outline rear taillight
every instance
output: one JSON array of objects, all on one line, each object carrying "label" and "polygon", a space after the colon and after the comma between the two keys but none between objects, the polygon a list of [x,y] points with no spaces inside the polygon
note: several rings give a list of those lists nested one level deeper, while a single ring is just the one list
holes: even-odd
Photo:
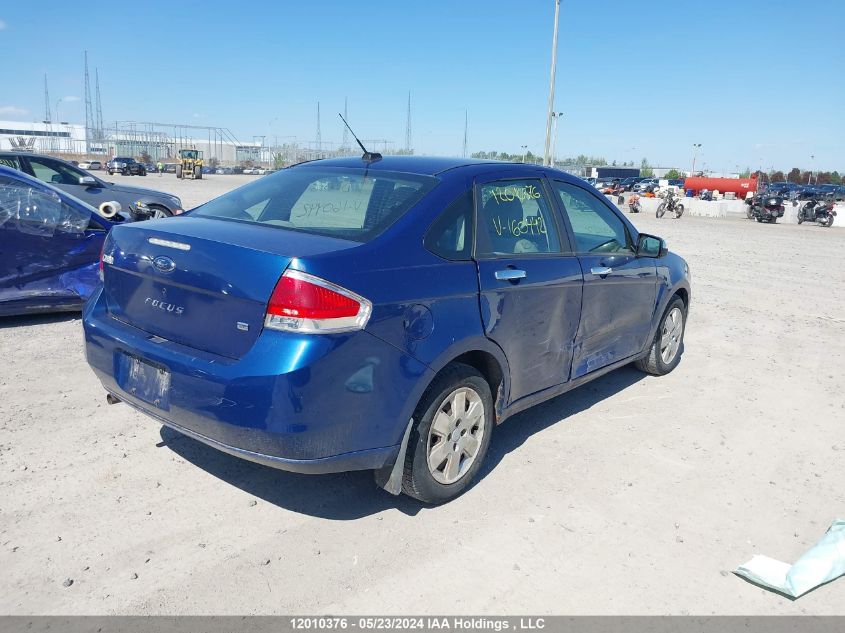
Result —
[{"label": "rear taillight", "polygon": [[335,333],[359,330],[365,327],[371,314],[372,306],[370,301],[350,291],[315,276],[295,270],[286,270],[277,283],[268,304],[265,320],[265,327],[272,329],[305,333]]}]

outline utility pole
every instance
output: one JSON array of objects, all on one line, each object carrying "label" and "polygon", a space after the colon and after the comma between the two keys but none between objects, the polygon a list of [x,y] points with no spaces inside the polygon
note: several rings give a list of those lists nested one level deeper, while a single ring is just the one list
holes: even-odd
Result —
[{"label": "utility pole", "polygon": [[45,124],[51,124],[52,120],[49,96],[47,79],[47,75],[45,73],[44,78],[44,86],[45,108]]},{"label": "utility pole", "polygon": [[698,149],[703,145],[700,143],[693,143],[694,153],[692,165],[692,169],[690,175],[692,177],[694,177],[695,173],[695,166],[697,155],[697,153]]},{"label": "utility pole", "polygon": [[814,159],[814,155],[811,155],[811,169],[808,176],[808,185],[811,184],[813,173]]},{"label": "utility pole", "polygon": [[465,158],[467,157],[467,141],[468,119],[468,112],[469,111],[465,110],[465,124],[464,129],[463,142],[462,157]]},{"label": "utility pole", "polygon": [[317,105],[317,120],[316,141],[317,151],[320,152],[321,150],[321,140],[320,117],[320,104],[318,100]]},{"label": "utility pole", "polygon": [[406,120],[405,145],[405,149],[407,154],[411,154],[411,94],[409,90],[408,97]]},{"label": "utility pole", "polygon": [[558,130],[558,120],[563,116],[563,112],[553,113],[554,121],[553,144],[552,143],[551,160],[550,165],[554,167],[556,160],[556,149]]},{"label": "utility pole", "polygon": [[522,162],[523,163],[525,163],[525,160],[527,148],[529,146],[525,145],[522,145],[521,148],[523,149]]},{"label": "utility pole", "polygon": [[555,9],[552,51],[549,96],[548,105],[544,157],[544,165],[550,165],[550,156],[551,132],[552,124],[554,101],[555,78],[556,72],[557,44],[560,0],[555,0]]},{"label": "utility pole", "polygon": [[98,72],[98,68],[95,68],[95,102],[96,106],[95,119],[95,124],[97,131],[96,137],[98,141],[102,141],[104,136],[103,131],[103,122],[100,91]]},{"label": "utility pole", "polygon": [[90,142],[93,136],[94,122],[94,116],[91,95],[91,90],[88,64],[87,49],[84,54],[84,88],[85,110],[85,126],[86,130],[85,135],[85,151],[87,154],[90,150]]},{"label": "utility pole", "polygon": [[[343,128],[342,145],[343,150],[346,151],[348,147],[348,130],[344,124]],[[344,103],[344,119],[348,120],[347,105],[348,107],[348,100],[345,96]]]}]

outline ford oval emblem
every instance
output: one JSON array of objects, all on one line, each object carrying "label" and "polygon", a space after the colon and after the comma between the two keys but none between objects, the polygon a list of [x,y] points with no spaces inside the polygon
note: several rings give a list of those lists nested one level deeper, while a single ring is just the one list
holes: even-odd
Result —
[{"label": "ford oval emblem", "polygon": [[155,268],[162,272],[167,273],[172,272],[175,268],[175,262],[170,258],[166,256],[158,256],[153,259],[153,264]]}]

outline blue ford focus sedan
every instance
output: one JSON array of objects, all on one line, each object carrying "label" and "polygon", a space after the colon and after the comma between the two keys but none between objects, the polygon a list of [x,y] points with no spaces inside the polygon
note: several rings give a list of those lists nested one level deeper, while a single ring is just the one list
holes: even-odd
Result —
[{"label": "blue ford focus sedan", "polygon": [[669,373],[680,360],[690,297],[689,268],[660,238],[641,233],[591,185],[559,171],[530,165],[456,159],[366,156],[301,164],[255,181],[175,218],[115,226],[104,243],[101,284],[84,308],[86,358],[113,402],[122,401],[178,431],[230,454],[302,474],[373,469],[377,483],[394,494],[402,492],[428,503],[446,502],[466,490],[478,473],[497,425],[508,417],[630,362],[654,375]]}]

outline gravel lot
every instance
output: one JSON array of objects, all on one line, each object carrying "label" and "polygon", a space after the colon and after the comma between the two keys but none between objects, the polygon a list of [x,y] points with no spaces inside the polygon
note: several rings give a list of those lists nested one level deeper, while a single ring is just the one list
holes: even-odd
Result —
[{"label": "gravel lot", "polygon": [[[744,582],[729,572],[757,552],[790,562],[818,540],[834,518],[845,518],[845,407],[841,385],[845,359],[845,232],[814,227],[686,217],[677,221],[641,214],[634,221],[643,230],[661,235],[691,263],[694,295],[683,359],[674,374],[656,379],[627,368],[517,416],[496,430],[484,477],[467,494],[446,506],[430,508],[376,489],[368,472],[309,477],[277,471],[233,458],[169,431],[123,405],[108,406],[102,389],[84,362],[79,315],[10,319],[0,322],[0,598],[0,612],[10,614],[531,613],[607,614],[845,614],[845,578],[793,602]],[[196,182],[153,176],[114,179],[179,194],[188,208],[252,177],[212,176]]]}]

